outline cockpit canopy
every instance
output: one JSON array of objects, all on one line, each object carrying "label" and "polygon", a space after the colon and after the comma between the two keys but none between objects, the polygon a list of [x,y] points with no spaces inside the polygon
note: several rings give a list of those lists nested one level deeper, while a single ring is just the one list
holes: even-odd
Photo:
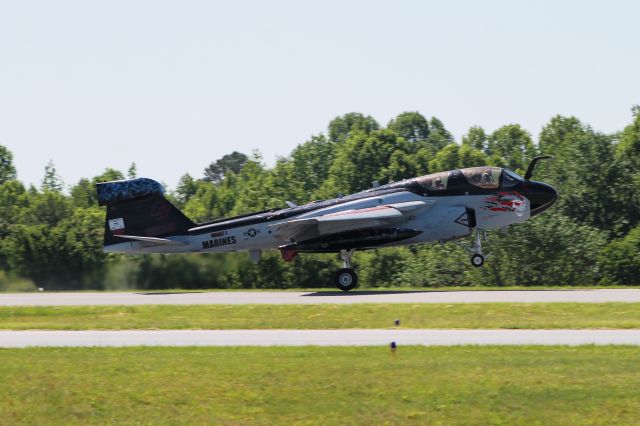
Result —
[{"label": "cockpit canopy", "polygon": [[501,168],[495,167],[475,167],[462,169],[461,171],[469,183],[487,189],[496,189],[499,187],[500,181]]},{"label": "cockpit canopy", "polygon": [[449,176],[449,171],[445,172],[441,172],[423,176],[416,178],[419,184],[426,189],[432,191],[439,190],[443,190],[447,189],[447,185]]},{"label": "cockpit canopy", "polygon": [[455,187],[460,189],[460,184],[465,185],[472,185],[484,189],[498,189],[501,184],[506,187],[513,186],[524,179],[510,170],[497,167],[485,166],[483,167],[474,167],[457,170],[436,173],[419,177],[417,179],[418,183],[423,187],[429,191],[441,191],[446,190],[453,185],[451,181],[455,181]]}]

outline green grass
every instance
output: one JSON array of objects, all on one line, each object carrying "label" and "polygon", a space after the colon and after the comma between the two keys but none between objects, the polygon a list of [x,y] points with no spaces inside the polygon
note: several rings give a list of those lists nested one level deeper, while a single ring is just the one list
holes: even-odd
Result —
[{"label": "green grass", "polygon": [[271,348],[63,348],[0,349],[0,424],[260,424],[379,424],[550,425],[640,424],[640,347],[401,347],[394,358],[384,347],[344,348],[333,347]]},{"label": "green grass", "polygon": [[79,307],[0,307],[0,329],[24,330],[29,329],[82,330],[91,329],[298,329],[351,328],[391,328],[395,319],[400,319],[402,328],[510,328],[514,329],[593,328],[640,328],[640,303],[479,303],[475,304],[365,304],[343,305],[329,304],[307,305],[195,305],[189,306],[171,305],[113,306]]}]

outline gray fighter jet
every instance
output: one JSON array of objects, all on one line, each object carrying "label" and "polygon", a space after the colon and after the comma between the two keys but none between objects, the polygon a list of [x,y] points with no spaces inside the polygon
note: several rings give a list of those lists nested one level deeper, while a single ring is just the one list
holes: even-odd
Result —
[{"label": "gray fighter jet", "polygon": [[335,274],[335,285],[346,292],[357,286],[357,276],[351,266],[351,259],[355,251],[392,246],[450,241],[467,237],[475,231],[474,244],[465,247],[471,254],[471,265],[479,267],[485,263],[481,242],[486,238],[486,231],[523,222],[549,208],[557,200],[557,191],[547,184],[531,180],[536,163],[547,156],[533,158],[524,178],[507,169],[487,166],[459,169],[431,174],[384,185],[374,184],[372,188],[351,195],[299,205],[287,201],[288,208],[278,208],[201,223],[192,222],[163,196],[164,188],[155,180],[140,178],[96,184],[99,204],[107,207],[103,249],[108,252],[141,253],[182,253],[199,252],[212,253],[247,251],[254,262],[259,261],[263,250],[278,249],[285,261],[291,261],[298,253],[339,252],[344,266]]}]

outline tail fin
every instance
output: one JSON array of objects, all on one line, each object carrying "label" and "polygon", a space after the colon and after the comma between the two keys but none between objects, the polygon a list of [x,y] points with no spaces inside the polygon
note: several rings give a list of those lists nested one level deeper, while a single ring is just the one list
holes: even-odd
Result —
[{"label": "tail fin", "polygon": [[117,236],[120,235],[148,237],[162,237],[182,233],[196,225],[167,200],[163,195],[165,191],[161,184],[148,178],[138,178],[125,180],[100,183],[96,184],[99,205],[107,207],[104,238],[104,246],[128,241]]}]

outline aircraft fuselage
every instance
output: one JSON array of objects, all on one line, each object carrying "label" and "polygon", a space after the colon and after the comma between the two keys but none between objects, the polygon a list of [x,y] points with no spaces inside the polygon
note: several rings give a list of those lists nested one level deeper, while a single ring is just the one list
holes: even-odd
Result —
[{"label": "aircraft fuselage", "polygon": [[[474,229],[489,230],[523,222],[552,205],[558,195],[554,189],[540,182],[526,181],[509,171],[488,167],[475,169],[488,180],[472,184],[475,174],[465,172],[472,169],[455,170],[419,177],[372,188],[349,196],[320,201],[283,209],[274,209],[197,225],[181,233],[160,237],[176,244],[160,244],[156,241],[128,240],[105,246],[105,251],[136,253],[185,253],[192,252],[215,253],[276,249],[300,252],[335,252],[345,249],[368,249],[380,247],[446,241],[468,236]],[[308,235],[306,239],[292,238],[279,230],[280,225],[312,218],[338,217],[342,212],[346,215],[353,211],[375,213],[376,209],[384,209],[391,205],[398,205],[403,216],[397,220],[381,220],[377,226],[351,227],[346,219],[344,225],[331,228],[330,232],[317,235]]]}]

